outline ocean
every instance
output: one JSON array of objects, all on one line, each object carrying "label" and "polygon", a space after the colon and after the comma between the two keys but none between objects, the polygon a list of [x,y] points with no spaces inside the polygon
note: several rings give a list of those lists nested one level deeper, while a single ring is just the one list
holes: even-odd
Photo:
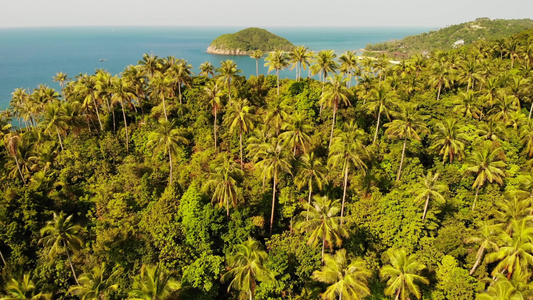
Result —
[{"label": "ocean", "polygon": [[[39,84],[45,84],[59,90],[59,85],[52,80],[56,73],[64,72],[71,78],[79,74],[94,74],[96,69],[105,69],[113,74],[119,74],[129,65],[136,65],[145,53],[151,53],[160,57],[173,56],[187,60],[193,67],[193,72],[198,73],[200,64],[208,60],[217,68],[222,60],[233,59],[246,76],[255,74],[255,60],[245,56],[236,56],[214,55],[206,53],[207,48],[213,39],[222,34],[235,32],[244,28],[230,27],[74,27],[72,28],[18,28],[0,29],[0,110],[7,108],[11,99],[11,94],[15,88],[24,88],[32,90]],[[418,34],[433,29],[422,27],[374,27],[338,28],[332,27],[320,28],[298,27],[284,28],[280,26],[266,29],[289,40],[296,45],[304,45],[315,51],[330,49],[335,50],[338,56],[347,50],[359,50],[367,44],[402,38],[409,35]],[[287,70],[279,74],[283,77],[294,77],[295,73]],[[267,68],[263,67],[264,62],[260,61],[260,73],[267,74]]]}]

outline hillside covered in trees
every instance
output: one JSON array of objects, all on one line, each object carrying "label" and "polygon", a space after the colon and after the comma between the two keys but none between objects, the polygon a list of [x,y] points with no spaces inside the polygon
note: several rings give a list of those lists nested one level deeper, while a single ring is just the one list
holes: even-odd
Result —
[{"label": "hillside covered in trees", "polygon": [[208,53],[217,54],[248,55],[254,51],[259,50],[266,52],[278,50],[290,51],[294,46],[291,42],[284,38],[276,35],[264,29],[251,27],[239,31],[235,33],[224,34],[214,39],[207,50]]},{"label": "hillside covered in trees", "polygon": [[518,33],[528,29],[533,28],[533,20],[528,19],[512,20],[483,18],[479,18],[474,21],[453,25],[426,33],[406,37],[401,40],[395,40],[374,44],[368,44],[365,48],[365,54],[370,55],[374,55],[384,53],[390,56],[402,58],[409,57],[418,54],[426,54],[436,50],[449,50],[473,43],[480,40],[493,40],[502,39]]},{"label": "hillside covered in trees", "polygon": [[[357,59],[353,51],[336,57],[333,51],[312,52],[304,46],[268,54],[264,63],[275,71],[294,66],[298,79],[279,79],[275,75],[240,77],[238,66],[229,59],[216,68],[207,61],[195,76],[186,60],[148,55],[116,77],[103,70],[71,77],[59,72],[55,78],[62,88],[57,91],[42,85],[33,90],[15,89],[10,108],[1,114],[0,183],[0,299],[425,299],[527,299],[532,296],[533,239],[532,214],[533,184],[533,88],[533,30],[495,42],[478,41],[464,48],[418,56],[391,66],[386,59]],[[321,79],[302,78],[300,70],[308,68]]]}]

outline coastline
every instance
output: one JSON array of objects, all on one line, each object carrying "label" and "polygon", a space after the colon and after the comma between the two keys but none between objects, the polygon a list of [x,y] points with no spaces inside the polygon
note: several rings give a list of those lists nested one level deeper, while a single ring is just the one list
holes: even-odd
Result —
[{"label": "coastline", "polygon": [[221,49],[214,47],[210,45],[207,49],[206,53],[210,54],[219,55],[229,55],[246,56],[250,55],[249,52],[239,49],[235,49],[231,50],[227,49]]}]

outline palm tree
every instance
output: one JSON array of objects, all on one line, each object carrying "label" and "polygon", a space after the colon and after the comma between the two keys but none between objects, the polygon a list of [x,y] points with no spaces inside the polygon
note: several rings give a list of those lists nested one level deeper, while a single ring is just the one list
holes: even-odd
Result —
[{"label": "palm tree", "polygon": [[339,217],[337,217],[340,210],[339,200],[331,200],[326,196],[315,196],[313,204],[307,203],[303,205],[306,210],[301,213],[302,218],[305,214],[306,219],[297,224],[296,229],[311,233],[308,240],[308,245],[316,246],[321,240],[322,246],[321,254],[324,261],[324,254],[326,243],[329,247],[331,251],[333,249],[333,245],[337,245],[339,248],[342,244],[342,237],[347,238],[349,235],[347,231],[341,226],[339,226]]},{"label": "palm tree", "polygon": [[395,300],[401,299],[404,300],[409,299],[409,294],[414,294],[417,299],[420,299],[421,295],[419,287],[415,282],[416,281],[426,284],[429,284],[428,279],[417,274],[427,267],[421,263],[419,263],[414,255],[407,256],[405,250],[392,250],[392,249],[386,252],[390,262],[390,265],[385,265],[380,270],[380,276],[385,279],[388,279],[385,294],[391,296],[395,295]]},{"label": "palm tree", "polygon": [[[323,164],[320,158],[315,157],[315,153],[314,152],[310,153],[307,153],[301,156],[299,163],[297,166],[297,174],[294,180],[296,184],[300,189],[307,184],[309,190],[308,199],[308,204],[307,208],[311,208],[311,200],[313,189],[313,183],[316,184],[319,190],[322,190],[323,186],[323,182],[325,181],[327,169]],[[308,214],[305,219],[308,220]]]},{"label": "palm tree", "polygon": [[479,244],[478,250],[476,254],[476,261],[470,271],[469,276],[473,274],[479,265],[483,258],[485,250],[489,250],[498,249],[497,239],[498,227],[486,220],[484,221],[479,221],[474,231],[475,235],[470,236],[466,239],[466,243],[472,243]]},{"label": "palm tree", "polygon": [[65,83],[68,79],[67,73],[59,72],[55,74],[57,75],[53,77],[53,81],[58,82],[62,91],[63,91]]},{"label": "palm tree", "polygon": [[264,66],[269,68],[268,69],[269,74],[272,70],[276,70],[277,82],[277,94],[279,98],[279,90],[280,86],[279,81],[279,71],[284,69],[285,68],[289,65],[288,56],[283,50],[277,50],[269,53],[267,57],[265,59],[266,62]]},{"label": "palm tree", "polygon": [[376,113],[377,120],[376,127],[373,140],[373,144],[375,144],[377,140],[377,137],[380,124],[381,114],[385,113],[389,121],[391,120],[390,115],[391,110],[396,106],[395,100],[397,96],[395,92],[391,90],[391,88],[388,84],[383,82],[376,87],[372,88],[369,92],[368,97],[369,102],[362,106],[372,113]]},{"label": "palm tree", "polygon": [[182,286],[176,279],[175,272],[168,272],[164,270],[161,264],[155,265],[142,265],[140,272],[141,272],[139,280],[135,282],[134,286],[137,286],[137,289],[132,290],[128,293],[131,300],[163,300],[167,299]]},{"label": "palm tree", "polygon": [[116,282],[118,276],[122,273],[122,269],[117,269],[108,276],[105,276],[106,270],[106,264],[102,262],[102,265],[93,267],[91,272],[83,273],[79,278],[79,285],[73,286],[69,289],[69,293],[79,296],[83,300],[88,300],[92,299],[97,300],[101,300],[108,299],[110,292],[118,290],[118,284]]},{"label": "palm tree", "polygon": [[526,124],[521,127],[520,134],[521,141],[524,146],[525,147],[524,152],[528,154],[526,155],[531,158],[533,155],[533,121],[529,120]]},{"label": "palm tree", "polygon": [[258,60],[263,57],[264,54],[263,51],[259,50],[254,50],[250,55],[250,57],[256,60],[256,76],[259,77],[258,66]]},{"label": "palm tree", "polygon": [[476,299],[479,300],[522,300],[528,298],[523,298],[518,295],[516,289],[510,281],[505,277],[501,278],[501,276],[496,276],[498,280],[493,283],[495,284],[490,285],[485,292],[477,295]]},{"label": "palm tree", "polygon": [[485,142],[482,149],[475,151],[472,156],[471,166],[466,170],[477,174],[477,175],[472,187],[476,188],[476,192],[472,208],[472,210],[474,209],[480,188],[484,185],[486,181],[492,182],[496,182],[501,185],[503,184],[503,178],[506,176],[503,169],[507,166],[499,157],[502,152],[501,148],[497,148],[491,151],[491,142]]},{"label": "palm tree", "polygon": [[205,61],[205,62],[201,64],[199,68],[200,70],[200,71],[199,75],[208,77],[208,75],[211,75],[213,78],[215,69],[211,62]]},{"label": "palm tree", "polygon": [[471,90],[467,92],[463,92],[459,93],[459,100],[458,104],[454,107],[453,112],[460,113],[463,117],[468,118],[472,118],[481,119],[483,115],[483,112],[476,92]]},{"label": "palm tree", "polygon": [[521,220],[512,220],[511,227],[511,234],[505,231],[500,234],[502,245],[498,248],[496,252],[491,253],[486,256],[486,260],[490,263],[499,261],[491,274],[494,276],[499,273],[506,274],[509,280],[515,272],[519,274],[522,273],[527,272],[529,267],[533,264],[533,227],[530,226],[530,220],[525,218]]},{"label": "palm tree", "polygon": [[453,74],[449,65],[439,61],[433,64],[431,70],[429,77],[429,84],[433,87],[437,89],[437,96],[436,100],[439,101],[441,93],[443,88],[448,88],[451,84]]},{"label": "palm tree", "polygon": [[166,72],[174,80],[177,85],[178,89],[178,96],[180,104],[182,104],[182,93],[181,88],[183,84],[188,85],[191,80],[191,75],[193,75],[192,70],[191,72],[192,67],[187,61],[183,59],[179,59],[176,64],[172,65],[170,69]]},{"label": "palm tree", "polygon": [[46,247],[49,247],[48,256],[52,259],[59,253],[64,250],[66,252],[67,256],[73,276],[77,284],[79,285],[71,259],[69,250],[76,251],[81,248],[83,242],[80,236],[83,229],[81,226],[72,223],[71,218],[72,220],[73,215],[66,217],[62,211],[59,215],[54,212],[52,220],[46,222],[46,226],[41,229],[40,233],[42,237],[39,242]]},{"label": "palm tree", "polygon": [[214,161],[215,165],[213,172],[210,176],[208,181],[204,185],[204,189],[213,189],[212,202],[218,202],[220,207],[226,206],[227,216],[229,219],[229,208],[230,204],[235,208],[240,197],[237,188],[237,180],[244,175],[243,171],[237,168],[235,163],[231,158],[229,154],[224,154]]},{"label": "palm tree", "polygon": [[173,83],[172,78],[161,74],[158,74],[152,78],[149,85],[150,85],[151,93],[152,98],[159,99],[163,104],[163,108],[165,119],[167,122],[168,119],[166,107],[166,103],[165,98],[169,98],[174,96],[174,92],[172,87]]},{"label": "palm tree", "polygon": [[21,168],[18,158],[19,150],[18,152],[19,147],[18,147],[21,140],[21,136],[18,134],[14,132],[7,133],[9,134],[4,135],[4,145],[10,155],[12,155],[15,161],[17,168],[18,171],[24,184],[26,184],[26,181]]},{"label": "palm tree", "polygon": [[285,150],[281,142],[274,137],[271,142],[266,144],[258,151],[257,156],[260,160],[260,161],[256,163],[256,167],[261,170],[264,178],[273,180],[273,185],[272,206],[270,224],[270,235],[272,235],[272,231],[274,218],[276,190],[276,186],[278,182],[278,179],[282,171],[291,174],[290,157]]},{"label": "palm tree", "polygon": [[87,115],[87,122],[89,126],[90,118],[90,112],[89,110],[92,105],[94,107],[101,131],[103,131],[103,123],[102,125],[99,109],[101,99],[98,95],[99,93],[97,87],[96,77],[85,74],[78,78],[74,87],[74,92],[83,98],[83,103],[82,105]]},{"label": "palm tree", "polygon": [[155,56],[151,54],[149,55],[145,53],[143,56],[143,59],[138,62],[144,74],[146,74],[150,81],[157,74],[161,72],[163,65],[162,60],[157,57],[159,56]]},{"label": "palm tree", "polygon": [[48,293],[44,293],[40,292],[36,295],[36,287],[29,273],[24,273],[21,279],[19,280],[12,278],[6,283],[5,290],[7,294],[6,296],[0,298],[0,300],[48,300],[52,299],[52,295]]},{"label": "palm tree", "polygon": [[212,108],[212,112],[214,116],[214,136],[215,152],[217,149],[217,114],[222,108],[222,102],[221,98],[222,94],[222,91],[218,83],[210,82],[206,84],[203,90],[203,94],[207,99],[211,108]]},{"label": "palm tree", "polygon": [[231,102],[231,83],[232,79],[239,73],[243,71],[238,69],[236,63],[232,60],[221,61],[221,66],[217,71],[221,75],[223,80],[227,85],[229,102]]},{"label": "palm tree", "polygon": [[159,126],[157,126],[156,130],[151,133],[148,138],[147,147],[154,147],[154,154],[162,152],[165,157],[168,153],[169,158],[170,176],[169,180],[169,184],[172,184],[173,180],[173,156],[178,155],[181,144],[187,145],[190,141],[185,137],[183,129],[176,128],[175,119],[171,122],[164,120],[159,120]]},{"label": "palm tree", "polygon": [[385,125],[385,127],[388,127],[385,132],[388,136],[389,140],[390,139],[398,138],[403,140],[402,154],[400,164],[397,175],[396,181],[399,182],[400,180],[401,172],[405,155],[405,151],[408,139],[411,140],[416,140],[420,141],[419,133],[424,133],[428,131],[426,126],[422,118],[417,114],[419,113],[415,111],[416,107],[406,107],[408,108],[403,108],[401,114],[392,122]]},{"label": "palm tree", "polygon": [[365,262],[359,258],[354,261],[350,262],[347,257],[345,249],[341,249],[334,255],[325,254],[325,264],[321,270],[317,270],[313,272],[313,279],[329,284],[328,288],[322,295],[322,299],[332,300],[336,299],[338,294],[338,300],[347,299],[359,300],[370,295],[370,291],[368,287],[368,279],[372,276],[372,272],[365,266]]},{"label": "palm tree", "polygon": [[240,158],[241,170],[243,170],[244,163],[243,156],[243,144],[242,139],[244,133],[248,133],[254,127],[252,109],[247,99],[236,99],[238,100],[228,102],[229,106],[226,113],[224,117],[224,125],[229,127],[230,133],[233,133],[237,127],[239,131],[240,153]]},{"label": "palm tree", "polygon": [[311,141],[311,137],[308,135],[312,132],[313,128],[309,123],[307,118],[304,114],[300,113],[296,113],[291,115],[288,122],[286,122],[282,125],[282,129],[286,131],[279,135],[280,139],[293,150],[293,155],[296,155],[298,149],[304,152],[302,153],[307,153],[310,147]]},{"label": "palm tree", "polygon": [[361,141],[364,132],[360,129],[359,130],[352,120],[346,127],[345,131],[340,134],[339,136],[334,138],[332,144],[329,154],[328,163],[333,168],[338,165],[342,165],[342,169],[344,173],[344,183],[342,203],[341,214],[341,227],[343,224],[344,208],[345,204],[348,176],[350,166],[360,170],[364,173],[367,167],[362,159],[366,154],[366,149]]},{"label": "palm tree", "polygon": [[129,155],[129,140],[127,123],[125,111],[125,104],[130,106],[132,98],[135,98],[135,94],[132,91],[127,81],[125,81],[121,78],[115,77],[113,81],[112,90],[111,103],[120,103],[124,121],[126,141],[126,150]]},{"label": "palm tree", "polygon": [[297,46],[292,49],[289,53],[289,60],[291,64],[292,64],[291,69],[296,67],[296,80],[299,81],[302,76],[301,77],[301,73],[302,67],[305,71],[309,65],[309,61],[312,55],[312,53],[309,49],[308,47],[302,46]]},{"label": "palm tree", "polygon": [[448,157],[451,164],[454,158],[461,160],[464,156],[464,144],[462,140],[464,135],[456,119],[447,119],[443,122],[439,122],[436,126],[437,130],[434,136],[435,140],[430,148],[434,149],[439,150],[439,155],[443,155],[443,165]]},{"label": "palm tree", "polygon": [[279,97],[278,97],[268,102],[267,105],[266,112],[264,120],[266,125],[271,125],[275,128],[276,136],[279,136],[280,131],[283,125],[289,117],[288,111],[290,111],[291,107],[288,100],[285,100]]},{"label": "palm tree", "polygon": [[345,51],[339,58],[339,59],[341,63],[340,69],[342,70],[343,74],[347,75],[348,81],[348,86],[349,88],[352,81],[352,76],[355,75],[360,72],[358,68],[356,52],[354,51]]},{"label": "palm tree", "polygon": [[437,182],[439,177],[439,173],[435,173],[434,176],[430,170],[426,176],[421,177],[422,185],[421,189],[417,189],[418,194],[414,201],[419,204],[420,204],[425,202],[423,215],[422,220],[424,220],[426,215],[427,210],[430,198],[437,200],[441,204],[445,203],[445,200],[441,193],[447,190],[447,185],[443,184],[438,184]]},{"label": "palm tree", "polygon": [[330,148],[333,137],[335,123],[337,110],[339,105],[343,104],[347,106],[351,105],[349,97],[353,96],[352,91],[346,87],[346,81],[349,79],[343,79],[341,75],[327,77],[331,83],[323,94],[320,100],[321,105],[325,104],[333,109],[332,125],[331,130],[330,139],[328,148]]},{"label": "palm tree", "polygon": [[45,127],[43,132],[50,134],[57,134],[61,148],[61,150],[64,150],[61,135],[64,134],[68,126],[66,122],[65,112],[61,105],[57,100],[53,102],[48,104],[44,116],[44,121],[43,123]]},{"label": "palm tree", "polygon": [[267,281],[273,279],[273,275],[264,265],[267,259],[267,253],[262,248],[261,244],[250,237],[248,240],[235,246],[234,252],[226,257],[227,263],[230,270],[222,276],[222,281],[226,282],[230,281],[228,288],[228,292],[233,288],[247,293],[250,300],[254,297],[257,281]]},{"label": "palm tree", "polygon": [[[322,82],[322,94],[324,93],[324,89],[327,76],[330,73],[335,73],[338,66],[337,62],[334,60],[336,56],[333,50],[325,50],[318,52],[314,60],[314,64],[310,68],[312,75],[320,74],[320,79]],[[320,114],[322,111],[322,104],[320,108]]]}]

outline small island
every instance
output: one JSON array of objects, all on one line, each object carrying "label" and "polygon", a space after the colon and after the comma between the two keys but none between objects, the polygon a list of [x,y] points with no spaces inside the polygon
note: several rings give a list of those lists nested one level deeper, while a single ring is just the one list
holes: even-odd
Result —
[{"label": "small island", "polygon": [[213,41],[207,49],[207,53],[223,55],[249,55],[252,51],[259,50],[266,52],[278,50],[290,51],[294,46],[291,42],[284,38],[276,35],[264,29],[252,27],[234,33],[221,35],[213,40]]}]

